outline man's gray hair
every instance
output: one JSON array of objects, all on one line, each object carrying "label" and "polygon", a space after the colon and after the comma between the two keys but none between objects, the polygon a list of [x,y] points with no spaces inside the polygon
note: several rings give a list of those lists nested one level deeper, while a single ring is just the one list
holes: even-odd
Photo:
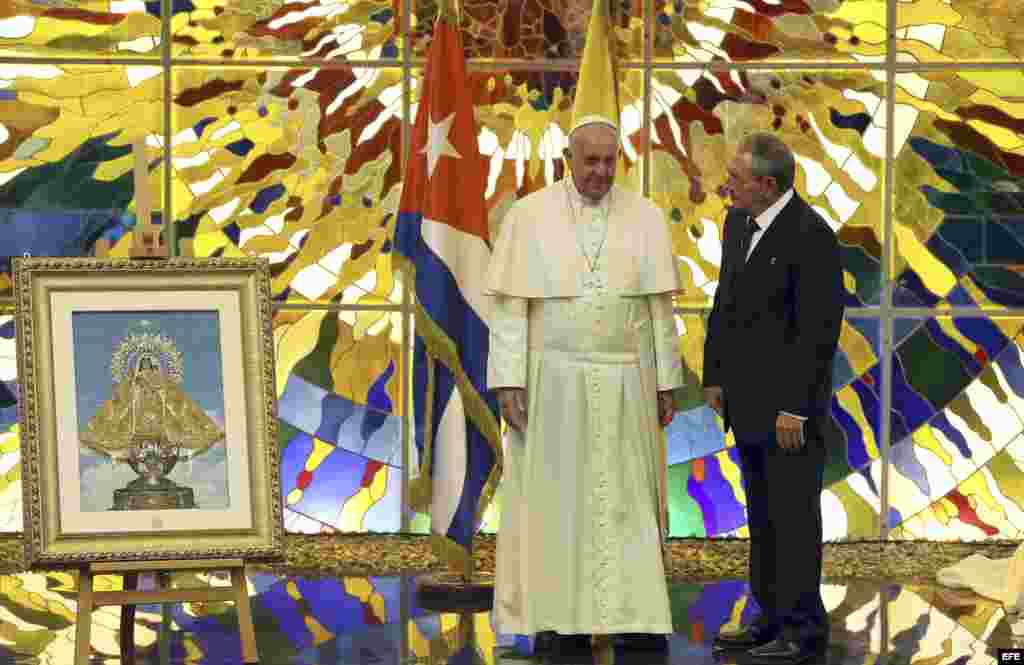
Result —
[{"label": "man's gray hair", "polygon": [[782,194],[792,187],[795,179],[795,158],[789,147],[781,140],[773,134],[758,132],[745,137],[742,142],[740,152],[752,154],[752,175],[760,177],[773,177],[777,185],[778,193]]}]

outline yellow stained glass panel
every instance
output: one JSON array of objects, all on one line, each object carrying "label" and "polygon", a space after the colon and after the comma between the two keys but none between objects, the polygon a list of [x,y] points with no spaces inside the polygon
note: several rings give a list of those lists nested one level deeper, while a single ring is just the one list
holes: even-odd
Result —
[{"label": "yellow stained glass panel", "polygon": [[273,267],[273,297],[295,303],[330,302],[351,305],[400,304],[402,295],[400,276],[392,270],[391,240],[400,193],[401,165],[401,72],[395,69],[181,68],[175,69],[173,96],[173,200],[183,254],[197,257],[254,255],[268,258]]}]

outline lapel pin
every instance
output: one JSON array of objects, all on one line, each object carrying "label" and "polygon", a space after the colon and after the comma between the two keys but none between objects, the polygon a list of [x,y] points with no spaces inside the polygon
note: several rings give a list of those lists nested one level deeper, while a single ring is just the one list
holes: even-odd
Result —
[{"label": "lapel pin", "polygon": [[776,257],[771,257],[770,262],[771,265],[774,265],[776,262]]}]

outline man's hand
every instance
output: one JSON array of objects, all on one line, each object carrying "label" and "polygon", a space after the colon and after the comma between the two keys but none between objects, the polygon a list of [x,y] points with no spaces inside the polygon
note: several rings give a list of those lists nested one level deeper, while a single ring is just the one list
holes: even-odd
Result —
[{"label": "man's hand", "polygon": [[527,409],[526,390],[522,388],[502,388],[497,390],[497,396],[501,414],[510,427],[524,432],[527,424]]},{"label": "man's hand", "polygon": [[777,416],[776,425],[776,430],[777,440],[781,448],[788,451],[796,451],[803,447],[804,443],[803,428],[803,421],[790,415],[781,413]]},{"label": "man's hand", "polygon": [[658,404],[658,415],[661,426],[664,427],[671,423],[675,413],[675,403],[672,390],[659,391],[657,396]]},{"label": "man's hand", "polygon": [[706,404],[714,410],[719,416],[723,416],[723,389],[718,386],[704,387],[704,395]]}]

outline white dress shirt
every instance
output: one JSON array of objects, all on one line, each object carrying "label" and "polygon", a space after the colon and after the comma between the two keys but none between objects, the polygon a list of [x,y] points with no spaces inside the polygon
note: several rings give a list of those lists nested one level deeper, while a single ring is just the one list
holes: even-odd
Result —
[{"label": "white dress shirt", "polygon": [[794,189],[790,188],[774,203],[754,219],[760,229],[754,233],[752,237],[746,260],[749,260],[757,244],[774,220],[781,212],[794,196]]}]

